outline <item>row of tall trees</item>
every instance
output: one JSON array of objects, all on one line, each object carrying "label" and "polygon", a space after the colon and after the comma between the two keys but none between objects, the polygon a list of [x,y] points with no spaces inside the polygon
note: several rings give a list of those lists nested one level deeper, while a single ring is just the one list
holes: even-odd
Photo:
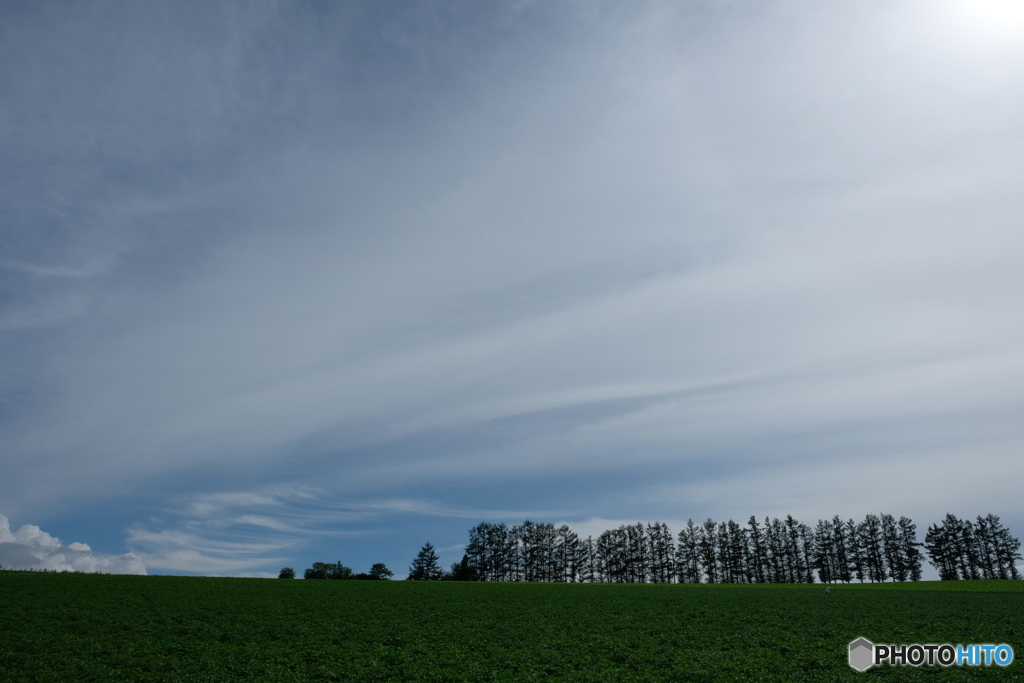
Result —
[{"label": "row of tall trees", "polygon": [[1016,567],[1016,561],[1021,560],[1020,541],[1012,536],[995,515],[979,516],[973,524],[968,520],[962,520],[948,513],[941,523],[928,528],[925,538],[925,547],[931,562],[938,570],[941,580],[999,579],[1021,579],[1020,574]]},{"label": "row of tall trees", "polygon": [[[763,524],[752,515],[744,526],[732,520],[717,523],[710,519],[698,525],[691,520],[675,536],[664,522],[626,525],[583,539],[568,527],[529,521],[513,526],[483,522],[470,530],[462,567],[463,577],[490,581],[600,582],[623,583],[772,583],[920,581],[923,559],[914,524],[908,517],[868,514],[861,522],[839,519],[819,520],[813,528],[787,515],[785,520],[765,518]],[[948,515],[943,525],[929,529],[928,553],[931,563],[940,568],[941,578],[1019,578],[1013,561],[1020,558],[1019,545],[999,523],[998,516],[988,515],[973,526]]]}]

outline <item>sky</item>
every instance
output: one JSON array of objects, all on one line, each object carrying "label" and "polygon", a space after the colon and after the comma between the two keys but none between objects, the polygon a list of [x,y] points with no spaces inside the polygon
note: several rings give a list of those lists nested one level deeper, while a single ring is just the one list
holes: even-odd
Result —
[{"label": "sky", "polygon": [[963,518],[995,513],[1017,538],[1024,534],[1024,229],[1024,9],[999,0],[585,2],[568,0],[280,2],[4,2],[0,18],[0,564],[157,574],[275,576],[281,567],[340,561],[360,572],[381,561],[401,577],[423,542],[433,542],[445,566],[460,559],[469,528],[481,522],[565,522],[584,536],[627,523],[792,516],[804,522],[885,512],[914,519],[922,536],[948,512]]}]

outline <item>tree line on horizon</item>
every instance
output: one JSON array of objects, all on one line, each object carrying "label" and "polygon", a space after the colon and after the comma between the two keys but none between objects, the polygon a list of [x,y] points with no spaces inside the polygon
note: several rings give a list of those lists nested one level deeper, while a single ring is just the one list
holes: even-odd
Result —
[{"label": "tree line on horizon", "polygon": [[[388,580],[393,576],[393,572],[383,563],[374,563],[368,573],[356,573],[350,568],[345,566],[340,560],[336,563],[314,562],[312,566],[305,570],[303,578],[309,580]],[[293,567],[283,567],[279,574],[279,579],[295,579],[297,575]]]},{"label": "tree line on horizon", "polygon": [[922,577],[923,547],[930,563],[938,569],[941,579],[1021,579],[1014,562],[1021,560],[1019,539],[1014,538],[995,515],[979,516],[975,523],[947,514],[941,523],[929,527],[924,544],[917,541],[916,525],[908,517],[869,514],[862,520],[819,520],[813,528],[789,516],[784,520],[765,518],[763,525],[752,515],[746,525],[709,520],[697,525],[691,519],[675,536],[664,522],[626,525],[583,539],[568,526],[528,521],[512,526],[482,522],[470,530],[464,558],[447,572],[438,568],[432,545],[426,544],[410,568],[410,580],[455,580],[620,583],[812,583],[918,581]]},{"label": "tree line on horizon", "polygon": [[973,525],[969,520],[960,520],[948,513],[941,524],[932,526],[927,531],[924,544],[930,557],[930,562],[939,572],[940,580],[1017,579],[1021,578],[1015,566],[1015,561],[1023,559],[1019,553],[1020,541],[1010,535],[1009,531],[1002,526],[998,516],[990,514],[984,517],[979,516]]},{"label": "tree line on horizon", "polygon": [[56,569],[42,568],[35,568],[31,567],[23,569],[6,568],[0,563],[0,571],[9,572],[38,572],[43,573],[82,574],[105,575],[111,575],[111,572],[104,572],[98,571],[87,572],[83,570]]},{"label": "tree line on horizon", "polygon": [[[916,525],[908,517],[868,513],[860,523],[835,516],[830,520],[819,520],[813,528],[788,515],[785,520],[765,518],[763,525],[752,515],[744,526],[732,521],[694,523],[691,519],[675,536],[663,522],[627,524],[584,539],[564,525],[527,521],[513,526],[483,522],[470,529],[465,555],[448,570],[441,569],[435,548],[428,542],[422,547],[410,566],[407,580],[623,583],[841,583],[921,580],[924,554],[943,580],[1021,579],[1015,563],[1024,559],[1019,552],[1021,545],[992,513],[973,521],[947,514],[941,522],[928,528],[923,544],[917,541]],[[304,572],[305,579],[386,580],[394,575],[383,563],[374,564],[367,574],[357,574],[340,562],[330,563],[316,562]],[[279,578],[296,578],[295,570],[285,567]]]}]

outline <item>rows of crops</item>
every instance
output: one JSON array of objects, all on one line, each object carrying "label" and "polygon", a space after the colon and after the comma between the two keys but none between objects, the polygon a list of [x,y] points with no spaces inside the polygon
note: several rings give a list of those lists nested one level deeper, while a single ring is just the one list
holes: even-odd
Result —
[{"label": "rows of crops", "polygon": [[[863,680],[867,675],[903,680],[932,679],[937,669],[876,668],[859,675],[846,665],[846,643],[861,635],[878,642],[1010,643],[1024,656],[1024,582],[957,582],[886,586],[838,586],[827,596],[820,585],[622,585],[308,581],[83,575],[0,572],[0,678],[6,681],[500,681],[505,680],[606,681]],[[1024,677],[1020,661],[1004,669],[963,668],[940,671],[945,681],[997,676],[1000,681]]]}]

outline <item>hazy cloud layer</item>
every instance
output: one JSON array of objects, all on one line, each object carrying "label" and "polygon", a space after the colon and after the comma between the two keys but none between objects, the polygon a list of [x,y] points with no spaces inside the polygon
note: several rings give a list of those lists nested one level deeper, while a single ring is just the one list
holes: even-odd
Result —
[{"label": "hazy cloud layer", "polygon": [[[773,515],[861,517],[870,510],[912,515],[923,527],[949,511],[966,517],[994,511],[1018,534],[1024,527],[1011,484],[1022,477],[1024,354],[1022,202],[1017,179],[1024,174],[1024,20],[1000,3],[947,1],[822,6],[812,2],[576,3],[349,3],[314,7],[290,2],[23,6],[6,14],[0,45],[0,245],[0,499],[8,513],[49,524],[107,504],[136,513],[107,543],[133,548],[152,570],[258,574],[342,549],[377,554],[391,532],[381,520],[404,524],[409,532],[455,549],[466,527],[454,509],[512,521],[524,510],[566,520],[722,518]],[[296,491],[349,506],[312,522]],[[394,506],[400,515],[364,524],[374,505]]]}]

